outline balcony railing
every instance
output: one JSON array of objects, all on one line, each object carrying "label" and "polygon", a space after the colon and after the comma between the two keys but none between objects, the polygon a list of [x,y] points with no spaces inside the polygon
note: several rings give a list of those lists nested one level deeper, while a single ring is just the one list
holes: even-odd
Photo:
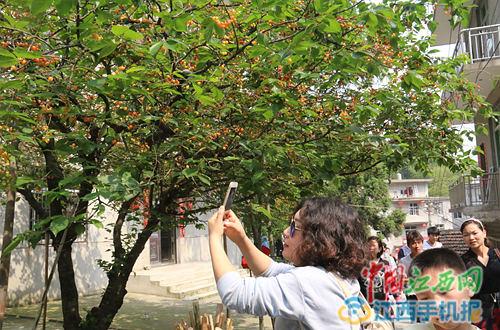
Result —
[{"label": "balcony railing", "polygon": [[477,177],[465,176],[461,177],[455,184],[450,187],[450,201],[452,209],[467,207],[478,207],[485,206],[500,207],[500,173],[497,171]]},{"label": "balcony railing", "polygon": [[[471,64],[482,61],[491,61],[489,60],[500,58],[500,24],[471,28],[462,30],[456,43],[452,57],[454,58],[459,55],[466,53],[469,56]],[[442,100],[453,100],[455,92],[444,92],[442,96]],[[465,69],[463,64],[456,68],[457,73],[460,73]],[[460,102],[455,101],[456,105]]]},{"label": "balcony railing", "polygon": [[454,51],[454,56],[464,53],[468,54],[472,63],[480,61],[488,61],[491,59],[500,58],[500,50],[499,46],[500,42],[500,24],[494,25],[465,29],[460,32],[460,36]]}]

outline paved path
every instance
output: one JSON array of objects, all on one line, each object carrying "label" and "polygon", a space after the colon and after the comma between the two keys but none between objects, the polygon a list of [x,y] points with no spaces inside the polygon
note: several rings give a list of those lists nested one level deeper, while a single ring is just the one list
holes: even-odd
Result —
[{"label": "paved path", "polygon": [[[130,293],[125,297],[123,306],[115,318],[112,326],[113,329],[132,330],[144,329],[153,330],[175,329],[175,323],[181,320],[187,320],[189,311],[192,310],[192,303],[188,301],[176,300],[158,296]],[[38,304],[21,307],[12,307],[7,309],[7,317],[4,323],[3,329],[10,330],[17,330],[32,329],[34,324],[34,320],[39,308]],[[48,305],[48,318],[47,329],[52,330],[63,330],[62,323],[62,317],[60,301],[51,301]],[[258,317],[250,315],[233,313],[230,317],[234,320],[235,329],[259,329],[258,324]],[[98,304],[100,300],[99,296],[80,297],[80,308],[84,317],[85,311]],[[215,314],[216,302],[200,304],[200,312]],[[264,319],[264,330],[272,330],[270,318],[266,316]],[[408,324],[400,323],[396,325],[396,330],[403,330]]]},{"label": "paved path", "polygon": [[[192,303],[188,301],[175,300],[157,296],[130,293],[125,296],[124,304],[115,318],[112,327],[115,329],[133,330],[131,329],[146,329],[150,330],[161,329],[174,329],[176,322],[188,319],[188,313],[192,308]],[[13,330],[16,329],[32,329],[34,323],[34,319],[39,307],[38,305],[29,305],[31,306],[7,308],[7,312],[8,316],[4,324],[3,329]],[[62,329],[62,317],[60,301],[51,301],[48,305],[48,318],[52,321],[47,324],[47,329],[53,330]],[[233,314],[231,316],[235,325],[235,329],[258,329],[258,317],[249,315]],[[85,311],[98,304],[100,297],[96,296],[80,297],[80,308],[84,317]],[[205,303],[200,305],[200,313],[215,313],[216,303]],[[272,329],[269,316],[264,318],[265,330]]]}]

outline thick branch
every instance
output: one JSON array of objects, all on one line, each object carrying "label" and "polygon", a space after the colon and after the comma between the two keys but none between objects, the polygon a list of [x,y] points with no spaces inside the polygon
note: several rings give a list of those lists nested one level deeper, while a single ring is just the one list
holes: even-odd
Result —
[{"label": "thick branch", "polygon": [[130,207],[134,200],[135,199],[131,199],[122,203],[120,210],[119,209],[118,217],[114,226],[113,233],[113,242],[115,253],[115,259],[121,259],[125,252],[121,240],[121,231],[127,215],[130,211]]},{"label": "thick branch", "polygon": [[18,189],[18,192],[21,193],[26,200],[29,204],[31,208],[33,208],[36,212],[42,219],[47,217],[48,215],[40,202],[34,197],[33,192],[29,189],[26,188],[22,189]]},{"label": "thick branch", "polygon": [[346,172],[342,172],[338,173],[338,175],[343,176],[347,176],[356,174],[364,172],[369,170],[373,168],[384,161],[380,160],[367,166],[361,169],[357,169],[353,171]]}]

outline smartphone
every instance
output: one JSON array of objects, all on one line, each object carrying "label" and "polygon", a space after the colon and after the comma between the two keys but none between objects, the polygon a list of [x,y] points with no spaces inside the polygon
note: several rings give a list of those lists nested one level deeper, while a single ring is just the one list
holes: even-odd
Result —
[{"label": "smartphone", "polygon": [[223,205],[224,205],[225,210],[229,210],[231,209],[238,184],[237,182],[230,182],[228,189],[225,196]]}]

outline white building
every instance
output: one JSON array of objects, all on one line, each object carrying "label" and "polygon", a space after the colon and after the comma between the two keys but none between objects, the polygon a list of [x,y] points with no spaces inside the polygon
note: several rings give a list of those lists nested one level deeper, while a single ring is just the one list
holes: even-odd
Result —
[{"label": "white building", "polygon": [[451,207],[453,212],[466,218],[472,216],[480,219],[485,223],[490,244],[500,246],[500,117],[498,113],[500,109],[500,86],[498,77],[500,76],[500,5],[499,0],[478,0],[469,2],[468,27],[460,26],[453,27],[449,24],[452,20],[450,11],[441,4],[437,6],[434,15],[434,21],[437,27],[434,33],[436,46],[449,47],[453,57],[463,54],[468,55],[469,61],[461,67],[461,71],[468,80],[477,85],[478,92],[489,102],[498,115],[486,119],[478,112],[474,119],[474,125],[482,124],[488,130],[476,132],[476,145],[483,152],[478,155],[478,164],[484,172],[482,176],[473,176],[465,174],[450,188]]},{"label": "white building", "polygon": [[418,230],[426,240],[427,236],[427,228],[434,225],[440,229],[453,229],[453,223],[452,216],[449,212],[450,206],[450,202],[448,197],[429,197],[428,186],[432,179],[402,179],[398,173],[398,178],[389,182],[389,193],[391,197],[392,205],[392,209],[400,209],[407,214],[403,232],[399,236],[389,238],[389,245],[397,247],[406,244],[406,240],[405,235],[408,230]]},{"label": "white building", "polygon": [[[153,233],[134,266],[134,272],[170,264],[209,261],[208,234],[206,229],[196,229],[194,225],[189,225],[185,227],[179,226],[172,230],[164,230]],[[97,259],[110,260],[112,244],[112,236],[103,229],[99,229],[90,224],[85,232],[73,245],[73,261],[75,273],[75,281],[80,295],[100,294],[107,285],[108,280],[106,274],[97,264]],[[11,259],[8,293],[9,297],[9,305],[21,305],[40,302],[44,287],[45,250],[44,239],[34,248],[30,247],[27,243],[23,243],[12,252]],[[26,231],[34,222],[36,215],[22,196],[16,203],[14,235]],[[48,295],[49,300],[60,298],[60,287],[56,270]],[[239,265],[241,260],[241,254],[234,244],[228,240],[228,254],[234,265]],[[116,220],[117,214],[110,210],[106,210],[101,219],[105,228]],[[49,272],[54,262],[55,250],[49,245],[48,254]],[[3,233],[3,228],[5,213],[4,207],[0,206],[0,233]],[[122,234],[131,233],[131,227],[128,223],[123,229]],[[200,215],[200,221],[205,223],[208,219],[208,214]],[[0,234],[0,245],[2,239]]]}]

